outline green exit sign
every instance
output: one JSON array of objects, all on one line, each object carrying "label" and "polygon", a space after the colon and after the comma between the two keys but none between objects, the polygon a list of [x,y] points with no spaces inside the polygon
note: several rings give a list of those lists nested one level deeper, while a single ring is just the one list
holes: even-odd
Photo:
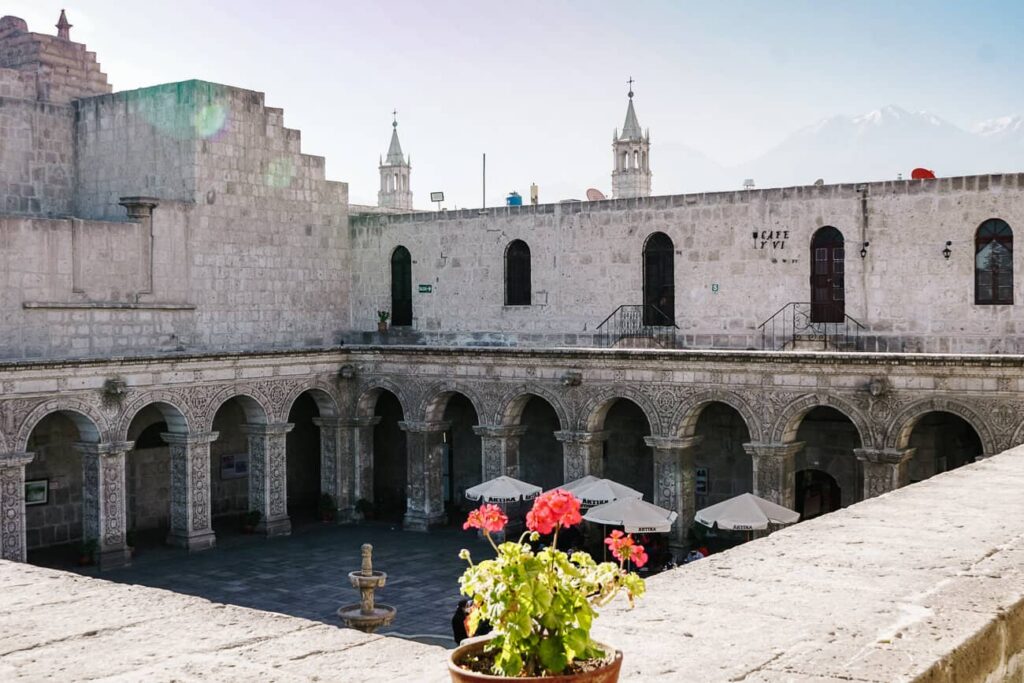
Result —
[{"label": "green exit sign", "polygon": [[432,293],[432,285],[428,284],[418,284],[418,293]]}]

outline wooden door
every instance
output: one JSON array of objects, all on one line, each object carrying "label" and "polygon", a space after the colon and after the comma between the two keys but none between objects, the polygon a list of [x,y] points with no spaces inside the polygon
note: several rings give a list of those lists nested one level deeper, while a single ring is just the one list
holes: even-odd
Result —
[{"label": "wooden door", "polygon": [[643,317],[645,326],[670,326],[674,324],[674,247],[670,238],[663,233],[655,233],[648,240],[644,248]]},{"label": "wooden door", "polygon": [[842,235],[835,227],[827,226],[816,231],[811,246],[811,275],[810,279],[811,297],[811,322],[817,323],[830,322],[842,322],[845,317],[845,261],[844,240]]},{"label": "wooden door", "polygon": [[409,251],[404,246],[398,246],[393,253],[391,260],[391,326],[412,326],[412,301],[411,256]]}]

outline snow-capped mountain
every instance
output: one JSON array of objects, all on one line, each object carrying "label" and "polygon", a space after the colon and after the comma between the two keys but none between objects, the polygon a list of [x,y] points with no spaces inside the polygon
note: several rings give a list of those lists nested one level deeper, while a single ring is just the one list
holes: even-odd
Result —
[{"label": "snow-capped mountain", "polygon": [[1024,116],[1016,115],[1018,116],[1005,116],[980,122],[973,127],[972,131],[978,135],[990,139],[1014,139],[1018,141],[1024,141]]}]

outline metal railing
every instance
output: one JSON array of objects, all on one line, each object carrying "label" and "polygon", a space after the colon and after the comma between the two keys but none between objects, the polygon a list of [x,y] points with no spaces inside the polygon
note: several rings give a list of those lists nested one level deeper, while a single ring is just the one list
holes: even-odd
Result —
[{"label": "metal railing", "polygon": [[830,303],[789,302],[759,326],[763,350],[789,350],[799,348],[810,350],[862,350],[860,332],[865,329],[864,325],[844,313],[840,307]]},{"label": "metal railing", "polygon": [[[676,333],[677,327],[670,316],[653,304],[646,305],[621,305],[596,327],[595,336],[603,346],[611,347],[623,340],[634,339],[648,343],[653,342],[664,349],[676,346]],[[664,324],[651,324],[664,322]]]}]

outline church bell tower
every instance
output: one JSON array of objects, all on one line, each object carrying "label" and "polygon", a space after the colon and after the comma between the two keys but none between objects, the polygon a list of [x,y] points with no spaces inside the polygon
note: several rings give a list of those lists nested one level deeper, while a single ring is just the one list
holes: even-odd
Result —
[{"label": "church bell tower", "polygon": [[397,133],[397,112],[393,112],[394,117],[392,135],[387,155],[379,162],[380,180],[380,189],[378,195],[378,206],[384,208],[398,209],[411,211],[413,207],[410,185],[411,157],[407,159],[403,154]]},{"label": "church bell tower", "polygon": [[645,197],[651,194],[651,173],[649,163],[649,154],[650,142],[649,131],[641,131],[635,111],[633,102],[632,77],[628,82],[630,89],[628,93],[628,104],[625,121],[621,134],[616,130],[613,135],[613,155],[612,190],[613,198]]}]

